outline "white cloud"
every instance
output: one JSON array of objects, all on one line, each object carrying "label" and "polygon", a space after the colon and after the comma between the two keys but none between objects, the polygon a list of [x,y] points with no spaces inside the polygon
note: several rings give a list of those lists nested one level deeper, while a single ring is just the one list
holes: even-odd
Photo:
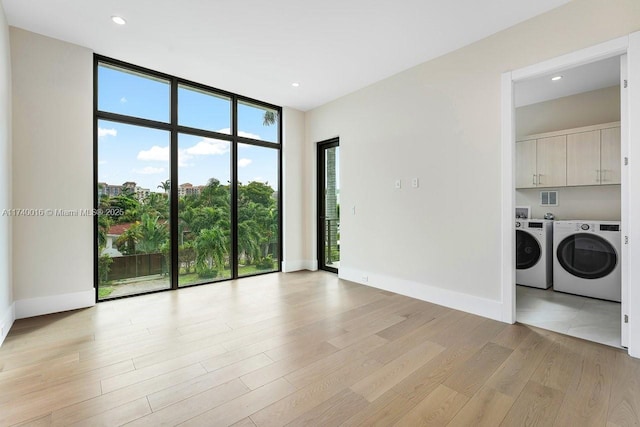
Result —
[{"label": "white cloud", "polygon": [[[259,135],[241,131],[239,131],[237,136],[261,140],[261,138]],[[225,128],[217,130],[217,132],[227,134],[231,134],[230,128]]]},{"label": "white cloud", "polygon": [[112,136],[117,136],[117,130],[112,128],[109,129],[105,128],[98,128],[98,135],[99,137]]},{"label": "white cloud", "polygon": [[127,101],[128,100],[124,97],[123,96],[120,100],[121,103],[126,103]]},{"label": "white cloud", "polygon": [[150,161],[163,161],[168,162],[170,157],[170,150],[169,146],[165,147],[156,146],[154,145],[148,150],[143,150],[138,153],[137,159],[141,160]]},{"label": "white cloud", "polygon": [[238,160],[238,166],[242,168],[247,166],[252,163],[252,160],[247,158],[242,158]]},{"label": "white cloud", "polygon": [[185,152],[189,155],[220,155],[228,153],[230,148],[230,144],[228,141],[216,140],[207,138],[206,137],[193,146],[186,149]]},{"label": "white cloud", "polygon": [[102,161],[98,161],[99,166],[100,165],[103,165],[109,163],[105,160],[100,160]]},{"label": "white cloud", "polygon": [[164,168],[157,168],[149,166],[147,166],[142,169],[134,169],[133,172],[139,174],[145,175],[158,174],[165,172]]},{"label": "white cloud", "polygon": [[[170,150],[169,146],[163,147],[157,146],[153,146],[148,150],[143,150],[138,153],[137,158],[138,160],[149,161],[160,161],[168,163],[170,158]],[[186,162],[194,156],[189,155],[185,150],[180,150],[178,154],[178,166],[183,167],[192,166]]]}]

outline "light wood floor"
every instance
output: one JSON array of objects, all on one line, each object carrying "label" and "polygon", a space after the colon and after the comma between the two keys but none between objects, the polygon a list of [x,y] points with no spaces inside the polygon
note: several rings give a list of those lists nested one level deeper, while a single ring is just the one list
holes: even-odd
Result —
[{"label": "light wood floor", "polygon": [[0,350],[0,425],[125,425],[253,426],[308,425],[331,426],[503,425],[614,426],[638,425],[640,410],[640,362],[613,348],[521,325],[509,325],[337,279],[333,274],[304,272],[291,274],[275,274],[236,281],[102,303],[93,308],[17,321]]}]

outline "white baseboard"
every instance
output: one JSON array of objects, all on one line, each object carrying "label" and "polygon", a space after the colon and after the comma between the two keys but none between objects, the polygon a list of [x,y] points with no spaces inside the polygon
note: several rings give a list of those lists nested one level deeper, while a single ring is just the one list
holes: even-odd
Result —
[{"label": "white baseboard", "polygon": [[95,305],[95,289],[91,288],[90,290],[79,292],[20,300],[15,301],[15,313],[16,319],[20,319],[42,315],[60,312],[89,307]]},{"label": "white baseboard", "polygon": [[15,315],[15,303],[13,303],[5,312],[0,319],[0,346],[1,346],[9,332],[16,318]]},{"label": "white baseboard", "polygon": [[304,270],[308,270],[315,271],[318,269],[317,265],[317,261],[305,260],[294,260],[290,261],[282,261],[282,271],[286,273],[291,272]]},{"label": "white baseboard", "polygon": [[[343,279],[418,299],[495,320],[502,321],[502,314],[503,310],[501,302],[470,295],[437,287],[423,283],[416,282],[375,274],[341,266],[339,270],[339,277]],[[366,282],[362,280],[363,276],[367,276],[368,280]]]}]

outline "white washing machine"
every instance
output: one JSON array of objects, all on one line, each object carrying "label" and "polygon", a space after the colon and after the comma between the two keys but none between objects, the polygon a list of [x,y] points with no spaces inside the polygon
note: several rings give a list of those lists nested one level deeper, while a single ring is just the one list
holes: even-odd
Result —
[{"label": "white washing machine", "polygon": [[553,240],[553,221],[548,220],[522,219],[516,219],[515,223],[516,233],[516,284],[545,289],[549,288],[552,284],[553,276],[552,270],[553,266],[553,249],[552,244]]},{"label": "white washing machine", "polygon": [[621,300],[621,264],[620,260],[621,248],[621,239],[620,222],[614,221],[556,221],[554,225],[554,290],[573,294],[620,302]]}]

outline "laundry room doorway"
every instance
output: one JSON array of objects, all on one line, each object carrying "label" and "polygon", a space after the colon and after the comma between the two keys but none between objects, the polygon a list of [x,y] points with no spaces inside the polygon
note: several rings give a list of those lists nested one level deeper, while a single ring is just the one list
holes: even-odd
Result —
[{"label": "laundry room doorway", "polygon": [[[640,197],[631,194],[629,182],[639,171],[629,168],[629,143],[640,127],[629,120],[630,108],[640,104],[640,90],[633,92],[628,87],[629,75],[640,70],[640,34],[621,38],[528,67],[503,74],[502,86],[503,148],[502,260],[503,320],[512,323],[516,321],[617,347],[628,347],[630,355],[640,357],[640,334],[629,335],[629,322],[638,308],[629,302],[640,300],[640,290],[629,288],[630,277],[640,277],[640,270],[631,265],[629,256],[630,218],[640,207]],[[524,253],[530,254],[540,250],[538,270],[528,276],[516,264]],[[527,218],[515,218],[517,206],[520,213],[527,212]],[[539,233],[548,227],[554,232]],[[521,238],[532,236],[535,231],[537,238]]]}]

